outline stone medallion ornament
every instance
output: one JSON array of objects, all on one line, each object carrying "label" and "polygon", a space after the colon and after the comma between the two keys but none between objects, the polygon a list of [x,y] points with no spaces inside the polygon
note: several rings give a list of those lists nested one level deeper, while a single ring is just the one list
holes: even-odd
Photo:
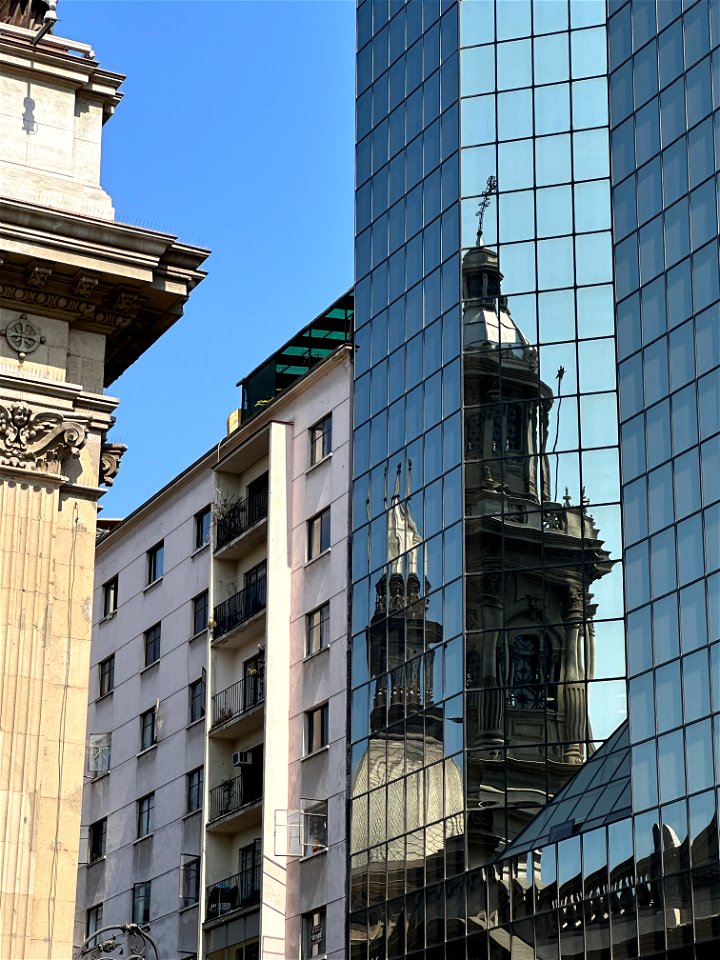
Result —
[{"label": "stone medallion ornament", "polygon": [[45,343],[46,339],[33,324],[28,321],[26,314],[21,314],[18,320],[10,323],[2,333],[11,348],[17,352],[20,360],[24,360],[26,355],[35,351],[39,345]]},{"label": "stone medallion ornament", "polygon": [[59,413],[43,412],[34,413],[26,403],[17,402],[8,408],[0,404],[0,464],[25,469],[43,469],[58,473],[61,462],[67,457],[78,457],[86,441],[86,429],[81,423],[64,419]]}]

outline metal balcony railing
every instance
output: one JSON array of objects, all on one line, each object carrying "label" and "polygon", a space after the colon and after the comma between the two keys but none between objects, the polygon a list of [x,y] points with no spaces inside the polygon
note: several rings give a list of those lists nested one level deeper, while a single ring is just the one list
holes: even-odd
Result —
[{"label": "metal balcony railing", "polygon": [[226,722],[246,712],[264,701],[264,674],[260,670],[255,676],[248,676],[216,694],[212,697],[212,726]]},{"label": "metal balcony railing", "polygon": [[216,549],[219,549],[242,534],[268,515],[268,489],[264,488],[255,492],[248,498],[232,505],[217,519],[216,528]]},{"label": "metal balcony railing", "polygon": [[215,639],[225,634],[265,608],[266,604],[266,589],[267,581],[265,575],[250,584],[230,598],[215,607],[214,616],[215,623],[214,634]]},{"label": "metal balcony railing", "polygon": [[210,807],[209,821],[213,821],[234,812],[251,803],[260,799],[262,795],[262,789],[260,783],[254,781],[243,783],[243,776],[237,776],[220,784],[209,791]]},{"label": "metal balcony railing", "polygon": [[260,888],[261,870],[258,864],[209,886],[206,891],[206,921],[214,920],[232,911],[257,904],[260,900]]}]

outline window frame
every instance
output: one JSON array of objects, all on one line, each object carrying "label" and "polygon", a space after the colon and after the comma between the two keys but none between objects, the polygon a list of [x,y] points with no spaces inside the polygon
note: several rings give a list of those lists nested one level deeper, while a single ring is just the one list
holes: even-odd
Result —
[{"label": "window frame", "polygon": [[[204,590],[193,598],[193,637],[207,630],[209,615],[209,590]],[[202,616],[198,618],[199,613]]]},{"label": "window frame", "polygon": [[[132,892],[133,896],[132,907],[132,922],[142,926],[150,922],[152,883],[150,880],[133,884]],[[140,916],[138,908],[141,903],[142,916]]]},{"label": "window frame", "polygon": [[118,604],[118,596],[119,576],[116,574],[102,585],[102,608],[103,612],[102,619],[107,619],[112,617],[117,612]]},{"label": "window frame", "polygon": [[114,653],[98,663],[98,688],[99,692],[98,697],[101,698],[111,693],[114,689],[115,654]]},{"label": "window frame", "polygon": [[[112,732],[100,734],[89,734],[87,741],[88,759],[88,772],[94,780],[109,773],[111,768]],[[93,769],[90,764],[90,757],[96,750],[99,756],[103,758],[103,765]]]},{"label": "window frame", "polygon": [[[161,621],[148,628],[144,633],[144,667],[147,668],[160,661],[161,637]],[[157,656],[150,656],[156,652]]]},{"label": "window frame", "polygon": [[[327,950],[327,913],[326,908],[322,906],[303,914],[302,919],[302,960],[313,960],[326,956]],[[313,928],[317,926],[321,927],[321,937],[317,943],[312,942]]]},{"label": "window frame", "polygon": [[147,585],[149,586],[161,579],[164,573],[164,539],[157,543],[147,551],[146,555],[147,561]]},{"label": "window frame", "polygon": [[154,831],[154,804],[155,792],[152,791],[137,800],[137,835],[136,839],[140,840],[152,835]]},{"label": "window frame", "polygon": [[326,601],[306,614],[305,657],[310,656],[329,646],[330,601]]},{"label": "window frame", "polygon": [[90,824],[88,835],[88,863],[92,864],[106,857],[107,836],[107,817],[104,817]]},{"label": "window frame", "polygon": [[157,742],[157,712],[156,705],[140,714],[140,751],[142,752],[153,747]]},{"label": "window frame", "polygon": [[86,918],[85,927],[86,939],[94,935],[97,930],[101,929],[103,925],[104,901],[86,909]]},{"label": "window frame", "polygon": [[308,563],[330,550],[331,542],[331,513],[329,505],[307,520],[307,557]]},{"label": "window frame", "polygon": [[200,900],[201,856],[193,856],[186,858],[182,864],[182,892],[183,908],[188,908],[197,905]]},{"label": "window frame", "polygon": [[308,757],[318,752],[329,745],[329,703],[325,702],[305,712],[304,749],[304,756]]},{"label": "window frame", "polygon": [[189,711],[190,723],[196,722],[204,718],[206,714],[205,694],[206,694],[204,677],[200,677],[188,685],[189,699]]},{"label": "window frame", "polygon": [[332,413],[328,413],[309,428],[310,468],[326,459],[332,452]]},{"label": "window frame", "polygon": [[203,806],[204,780],[204,765],[187,772],[186,779],[186,805],[188,814],[202,810]]},{"label": "window frame", "polygon": [[194,515],[195,550],[201,549],[209,544],[212,518],[212,509],[210,503]]}]

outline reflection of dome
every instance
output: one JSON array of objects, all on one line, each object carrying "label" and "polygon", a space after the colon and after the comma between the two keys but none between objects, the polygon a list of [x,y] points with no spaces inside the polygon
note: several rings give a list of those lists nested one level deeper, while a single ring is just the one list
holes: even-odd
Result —
[{"label": "reflection of dome", "polygon": [[464,311],[463,316],[464,346],[465,352],[495,350],[499,349],[506,358],[510,357],[528,363],[535,371],[538,353],[515,323],[508,308],[507,299],[501,292],[502,275],[499,269],[497,252],[482,245],[482,241],[478,238],[478,245],[467,251],[463,258],[462,270]]},{"label": "reflection of dome", "polygon": [[[360,850],[387,842],[387,838],[399,836],[430,824],[435,824],[426,831],[425,857],[443,850],[445,840],[444,833],[451,837],[463,833],[462,823],[464,806],[463,775],[455,759],[445,760],[442,745],[433,739],[410,738],[399,740],[371,738],[366,752],[358,765],[354,780],[364,783],[367,776],[370,790],[402,777],[406,777],[405,805],[388,806],[386,831],[382,822],[371,822],[367,830],[364,822],[352,822],[352,850]],[[448,818],[444,832],[442,820]]]},{"label": "reflection of dome", "polygon": [[525,350],[530,348],[530,343],[517,326],[506,309],[500,309],[499,314],[491,307],[484,305],[466,307],[464,318],[466,329],[465,345],[466,349],[496,345],[501,348]]}]

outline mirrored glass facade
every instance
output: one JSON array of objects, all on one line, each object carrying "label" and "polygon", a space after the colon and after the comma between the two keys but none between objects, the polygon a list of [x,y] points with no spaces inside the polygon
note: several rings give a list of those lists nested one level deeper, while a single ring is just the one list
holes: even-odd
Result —
[{"label": "mirrored glass facade", "polygon": [[[720,166],[720,5],[713,2],[621,2],[609,4],[610,145],[621,444],[629,719],[483,875],[489,934],[482,956],[634,958],[716,958],[720,941],[720,875],[717,810],[720,652],[720,326],[718,245],[718,173]],[[495,902],[506,905],[493,915]]]},{"label": "mirrored glass facade", "polygon": [[533,943],[532,867],[520,875],[517,909],[493,864],[625,719],[626,676],[613,278],[607,17],[604,1],[492,0],[363,2],[358,5],[356,244],[356,356],[352,582],[350,896],[351,958],[510,956],[507,924],[521,924],[520,943]]}]

